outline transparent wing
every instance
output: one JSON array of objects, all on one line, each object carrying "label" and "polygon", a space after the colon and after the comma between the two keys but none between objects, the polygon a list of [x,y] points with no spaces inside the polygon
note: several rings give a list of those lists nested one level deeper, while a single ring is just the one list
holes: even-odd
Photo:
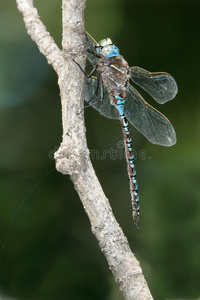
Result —
[{"label": "transparent wing", "polygon": [[93,38],[87,31],[86,33],[87,37],[86,38],[86,45],[87,56],[88,60],[92,63],[96,63],[98,62],[98,58],[91,53],[90,54],[87,50],[92,51],[94,51],[95,46],[97,43]]},{"label": "transparent wing", "polygon": [[176,95],[178,91],[178,88],[176,82],[172,76],[170,74],[162,72],[150,72],[146,70],[139,67],[134,67],[130,68],[131,77],[132,81],[138,85],[151,95],[158,103],[162,104],[168,101],[173,99]]},{"label": "transparent wing", "polygon": [[133,126],[145,136],[151,143],[166,146],[173,146],[176,142],[176,136],[175,131],[172,125],[168,119],[158,111],[148,104],[138,92],[129,84],[129,95],[124,107],[124,111],[127,118]]},{"label": "transparent wing", "polygon": [[[108,92],[106,88],[104,86],[104,97],[102,101],[100,101],[100,87],[97,96],[92,99],[96,91],[97,83],[97,78],[92,76],[91,78],[87,78],[86,80],[86,84],[84,97],[86,102],[89,102],[89,104],[103,115],[108,118],[117,119],[119,119],[119,114],[117,110],[114,106],[110,104],[110,100]],[[93,99],[92,100],[92,101],[89,100]]]}]

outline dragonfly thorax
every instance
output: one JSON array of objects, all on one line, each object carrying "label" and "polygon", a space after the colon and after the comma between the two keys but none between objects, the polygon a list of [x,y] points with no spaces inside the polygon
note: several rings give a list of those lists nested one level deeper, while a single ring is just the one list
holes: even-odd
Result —
[{"label": "dragonfly thorax", "polygon": [[102,55],[104,57],[114,57],[119,55],[119,49],[115,46],[110,38],[107,38],[100,41],[100,42],[96,44],[95,49],[96,53]]}]

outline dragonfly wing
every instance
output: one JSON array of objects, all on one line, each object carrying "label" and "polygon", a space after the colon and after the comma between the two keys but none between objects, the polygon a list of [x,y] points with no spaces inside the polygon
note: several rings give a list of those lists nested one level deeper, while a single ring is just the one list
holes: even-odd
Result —
[{"label": "dragonfly wing", "polygon": [[170,74],[162,72],[150,72],[146,70],[139,67],[134,67],[130,68],[131,77],[132,81],[138,85],[151,95],[158,103],[162,104],[168,101],[173,99],[176,95],[178,91],[178,88],[176,82],[172,76]]},{"label": "dragonfly wing", "polygon": [[86,102],[89,102],[89,104],[103,115],[108,118],[117,119],[119,119],[119,114],[117,110],[114,106],[110,104],[110,100],[108,92],[106,88],[104,86],[104,96],[103,100],[100,101],[100,87],[96,97],[93,97],[96,91],[97,83],[97,78],[92,76],[91,78],[87,78],[86,80],[86,84],[84,98]]},{"label": "dragonfly wing", "polygon": [[125,104],[124,111],[127,118],[133,126],[145,136],[151,143],[166,146],[173,146],[176,142],[176,136],[175,131],[172,125],[168,119],[158,111],[148,104],[138,92],[129,84],[129,95]]},{"label": "dragonfly wing", "polygon": [[86,33],[86,43],[87,59],[92,63],[96,63],[98,62],[98,58],[92,53],[88,52],[91,51],[95,52],[95,46],[97,43],[93,38],[87,31]]}]

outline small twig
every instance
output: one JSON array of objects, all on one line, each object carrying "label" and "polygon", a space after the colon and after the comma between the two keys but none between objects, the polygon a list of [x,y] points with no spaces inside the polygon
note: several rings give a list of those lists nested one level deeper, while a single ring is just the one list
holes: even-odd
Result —
[{"label": "small twig", "polygon": [[50,35],[43,23],[41,21],[37,10],[33,5],[33,1],[31,0],[16,0],[18,9],[22,14],[24,19],[25,25],[28,33],[31,37],[32,39],[37,45],[40,51],[47,59],[48,63],[52,65],[56,72],[59,74],[63,67],[64,63],[64,61],[61,50],[58,47],[54,40]]}]

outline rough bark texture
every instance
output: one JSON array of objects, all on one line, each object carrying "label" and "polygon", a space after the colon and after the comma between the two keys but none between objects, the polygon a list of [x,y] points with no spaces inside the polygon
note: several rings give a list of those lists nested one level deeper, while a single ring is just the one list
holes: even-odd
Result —
[{"label": "rough bark texture", "polygon": [[143,275],[141,267],[130,249],[128,242],[114,216],[108,200],[104,194],[101,186],[97,178],[91,163],[87,146],[86,140],[84,120],[84,113],[78,114],[83,107],[83,95],[85,78],[83,74],[72,59],[74,58],[80,65],[84,67],[86,56],[84,45],[85,41],[84,14],[85,4],[86,0],[63,0],[62,12],[63,26],[63,42],[62,40],[63,52],[59,49],[41,21],[36,10],[31,0],[16,0],[19,10],[23,16],[27,31],[38,46],[40,52],[46,56],[48,63],[52,65],[58,75],[58,80],[62,105],[63,140],[57,152],[55,153],[56,165],[57,170],[63,174],[69,174],[79,195],[91,223],[91,228],[99,243],[99,245],[107,260],[110,268],[121,291],[125,299],[130,300],[137,299],[144,300],[153,299]]}]

